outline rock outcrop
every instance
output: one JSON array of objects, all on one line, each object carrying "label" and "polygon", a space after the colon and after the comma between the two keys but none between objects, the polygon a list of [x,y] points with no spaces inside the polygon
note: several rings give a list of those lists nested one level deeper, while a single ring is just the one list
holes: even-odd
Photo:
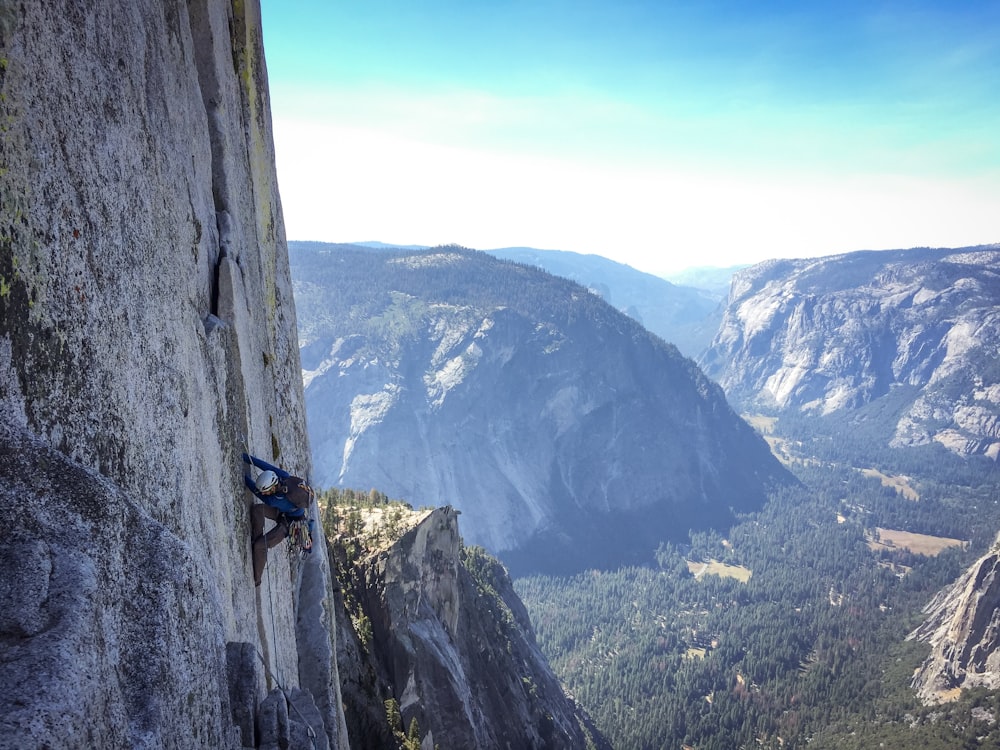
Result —
[{"label": "rock outcrop", "polygon": [[[528,616],[503,567],[480,548],[463,549],[456,510],[446,507],[408,514],[401,524],[405,531],[397,541],[362,551],[354,564],[344,566],[344,595],[353,602],[354,622],[344,621],[339,641],[344,695],[352,740],[358,748],[395,747],[393,736],[413,729],[421,747],[595,749],[609,747],[580,707],[568,698],[537,647]],[[344,538],[331,538],[332,555],[346,556]]]},{"label": "rock outcrop", "polygon": [[500,555],[516,574],[529,569],[561,571],[647,560],[663,539],[686,539],[690,527],[729,523],[731,510],[760,507],[767,483],[787,477],[760,437],[730,409],[721,390],[676,350],[582,287],[539,270],[459,248],[392,252],[319,245],[291,248],[315,472],[323,487],[374,488],[416,505],[451,504],[462,511],[465,539]]},{"label": "rock outcrop", "polygon": [[940,592],[925,608],[926,620],[909,637],[929,643],[933,651],[915,675],[912,684],[925,703],[939,703],[956,697],[960,689],[975,687],[1000,689],[1000,538],[991,550],[977,561],[953,584]]},{"label": "rock outcrop", "polygon": [[822,415],[845,414],[881,399],[895,421],[884,441],[898,447],[938,443],[959,454],[981,454],[997,459],[1000,450],[1000,245],[966,248],[860,252],[817,259],[768,261],[736,274],[721,328],[700,363],[740,407],[796,411]]},{"label": "rock outcrop", "polygon": [[[301,562],[284,547],[274,549],[263,586],[255,594],[249,563],[248,495],[242,487],[242,436],[254,452],[307,476],[310,463],[290,279],[275,174],[258,3],[115,0],[82,2],[0,3],[0,491],[5,537],[0,595],[0,748],[226,748],[286,745],[290,737],[313,732],[317,748],[347,746],[326,604],[330,571],[322,550]],[[265,722],[257,704],[279,686],[288,692],[271,695],[266,712],[288,721]]]}]

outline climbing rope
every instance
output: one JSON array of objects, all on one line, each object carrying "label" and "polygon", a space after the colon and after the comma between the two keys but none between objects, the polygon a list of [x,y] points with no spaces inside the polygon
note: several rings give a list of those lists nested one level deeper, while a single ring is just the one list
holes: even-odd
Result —
[{"label": "climbing rope", "polygon": [[[268,597],[271,623],[271,632],[273,640],[277,632],[275,622],[273,600],[273,589],[271,573],[271,566],[267,565],[267,555],[268,553],[265,536],[265,569],[267,576]],[[274,652],[273,657],[275,661],[275,668],[277,671],[277,654]],[[280,687],[280,682],[275,681]],[[277,651],[273,647],[271,651]]]}]

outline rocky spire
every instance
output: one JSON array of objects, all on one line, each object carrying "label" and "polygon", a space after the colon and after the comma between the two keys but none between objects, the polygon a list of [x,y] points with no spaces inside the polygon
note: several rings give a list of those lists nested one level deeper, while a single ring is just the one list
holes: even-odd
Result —
[{"label": "rocky spire", "polygon": [[1000,688],[1000,537],[989,552],[978,560],[950,586],[942,590],[925,608],[926,620],[908,637],[926,642],[932,647],[931,653],[914,676],[912,685],[925,703],[936,703],[956,698],[961,689],[975,687]]}]

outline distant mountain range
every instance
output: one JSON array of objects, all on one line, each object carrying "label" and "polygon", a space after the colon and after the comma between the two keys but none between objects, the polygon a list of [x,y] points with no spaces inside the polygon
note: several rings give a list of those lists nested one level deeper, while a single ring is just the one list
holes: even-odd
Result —
[{"label": "distant mountain range", "polygon": [[692,267],[676,273],[669,274],[664,278],[676,285],[695,288],[713,298],[723,302],[727,298],[733,276],[739,271],[748,268],[751,264],[744,264],[725,268],[715,267]]},{"label": "distant mountain range", "polygon": [[583,287],[533,267],[454,247],[417,251],[381,251],[349,246],[290,242],[315,478],[318,485],[376,489],[417,505],[451,504],[461,510],[465,539],[501,554],[514,569],[569,569],[643,559],[663,540],[687,539],[688,528],[728,523],[731,511],[759,507],[769,482],[788,480],[763,440],[730,409],[720,388],[703,376],[692,361]]},{"label": "distant mountain range", "polygon": [[[734,480],[756,489],[782,477],[733,419],[714,386],[689,361],[598,301],[656,300],[658,288],[670,304],[676,285],[659,286],[638,271],[595,256],[514,247],[489,253],[522,265],[490,261],[486,255],[454,247],[424,251],[290,243],[316,466],[341,467],[333,483],[357,484],[360,475],[408,500],[441,504],[457,499],[470,540],[500,551],[516,574],[538,569],[556,572],[638,559],[634,551],[700,523],[724,526]],[[865,252],[812,259],[774,260],[736,271],[726,305],[717,311],[718,327],[698,363],[738,408],[798,418],[857,448],[874,435],[891,447],[941,446],[960,455],[1000,456],[1000,245]],[[923,701],[950,700],[962,686],[997,687],[997,547],[927,606],[927,619],[910,637],[929,642],[934,650],[912,679]],[[525,267],[524,263],[576,280],[582,287]],[[633,306],[636,321],[652,317]],[[711,287],[709,275],[694,282]]]},{"label": "distant mountain range", "polygon": [[724,296],[712,291],[677,285],[669,281],[597,255],[587,255],[574,252],[515,247],[485,251],[494,256],[539,267],[555,275],[575,281],[587,287],[617,309],[643,324],[648,330],[675,345],[686,356],[696,358],[708,347],[721,318],[721,302]]},{"label": "distant mountain range", "polygon": [[[533,265],[585,286],[696,361],[723,386],[730,400],[742,409],[780,410],[850,419],[856,410],[870,432],[886,432],[881,442],[898,447],[939,444],[959,454],[1000,455],[1000,369],[995,352],[1000,348],[997,317],[1000,293],[997,244],[956,249],[938,248],[856,252],[810,259],[768,261],[749,267],[726,269],[693,269],[677,277],[693,286],[680,286],[599,256],[521,247],[487,251],[492,255]],[[395,247],[379,243],[366,243],[385,251]]]},{"label": "distant mountain range", "polygon": [[[507,247],[482,251],[497,257],[535,266],[555,275],[575,281],[602,297],[605,301],[644,325],[647,329],[676,346],[686,356],[696,358],[704,352],[718,328],[721,317],[721,304],[725,299],[731,278],[736,269],[692,269],[679,276],[692,282],[673,282],[598,255],[523,247]],[[402,246],[376,242],[352,243],[378,250],[416,250],[429,248],[417,245]]]},{"label": "distant mountain range", "polygon": [[724,387],[730,399],[744,409],[764,409],[849,418],[878,403],[878,419],[865,415],[870,427],[884,431],[884,440],[897,448],[938,443],[959,454],[983,454],[996,459],[1000,454],[1000,244],[956,249],[920,248],[894,251],[860,252],[807,260],[778,260],[759,264],[736,274],[720,329],[699,364]]}]

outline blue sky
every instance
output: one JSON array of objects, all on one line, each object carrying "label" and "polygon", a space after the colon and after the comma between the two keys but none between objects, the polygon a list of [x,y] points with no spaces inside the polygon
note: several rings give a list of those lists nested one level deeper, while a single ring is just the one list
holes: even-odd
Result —
[{"label": "blue sky", "polygon": [[725,266],[777,257],[804,257],[856,250],[1000,243],[1000,2],[588,2],[439,2],[262,0],[263,26],[281,193],[288,239],[437,245],[452,242],[481,249],[518,245],[602,254],[654,274],[699,265]]}]

